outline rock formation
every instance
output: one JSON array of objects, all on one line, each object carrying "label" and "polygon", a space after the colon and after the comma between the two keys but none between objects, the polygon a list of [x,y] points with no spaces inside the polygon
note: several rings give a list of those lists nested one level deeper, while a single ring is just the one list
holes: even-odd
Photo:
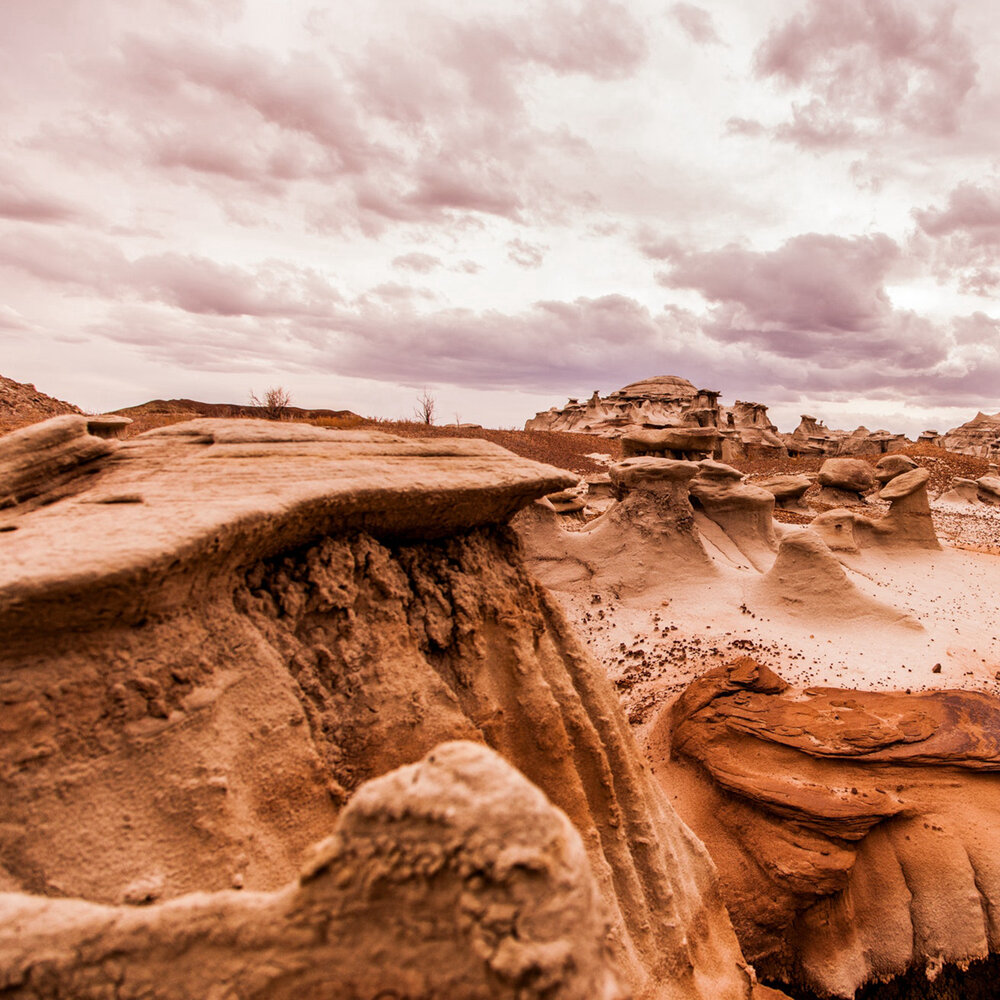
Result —
[{"label": "rock formation", "polygon": [[814,484],[815,476],[804,474],[774,476],[755,482],[754,485],[766,490],[774,497],[776,506],[782,509],[806,512],[810,512],[803,502],[803,497],[807,490]]},{"label": "rock formation", "polygon": [[23,384],[0,375],[0,433],[62,414],[82,413],[77,406],[54,398],[39,391],[31,384]]},{"label": "rock formation", "polygon": [[[668,1000],[748,997],[751,981],[717,892],[712,866],[644,768],[612,690],[548,594],[526,573],[505,520],[532,500],[571,486],[575,478],[476,440],[409,440],[374,432],[338,432],[292,423],[199,419],[117,442],[90,436],[84,418],[72,419],[57,447],[47,424],[0,440],[3,493],[12,499],[0,531],[0,725],[0,887],[45,896],[81,896],[88,905],[7,897],[7,939],[57,942],[60,927],[101,955],[90,931],[99,926],[126,948],[143,946],[153,981],[171,954],[149,949],[142,916],[91,910],[92,903],[174,899],[158,912],[225,966],[226,982],[272,983],[265,936],[285,933],[270,907],[313,905],[295,889],[236,903],[239,950],[227,952],[225,923],[199,921],[223,900],[176,898],[188,892],[273,892],[294,877],[306,847],[329,834],[344,803],[364,782],[418,759],[444,740],[485,742],[539,787],[579,831],[610,923],[607,939],[613,975],[636,994]],[[529,950],[493,952],[505,975],[543,975],[561,962],[559,947],[526,959]],[[477,916],[472,898],[470,917],[500,934],[511,913],[500,907]]]},{"label": "rock formation", "polygon": [[[732,462],[740,458],[785,455],[785,448],[762,403],[737,401],[729,409],[718,404],[719,392],[695,388],[693,383],[675,376],[660,376],[633,383],[602,398],[596,390],[585,404],[572,397],[565,407],[540,412],[524,424],[527,431],[567,431],[628,439],[625,455],[650,454],[676,459],[713,457]],[[660,431],[658,439],[649,434]]]},{"label": "rock formation", "polygon": [[[871,518],[844,510],[837,509],[816,515],[811,524],[811,529],[818,533],[831,550],[838,551],[855,552],[868,547],[933,550],[940,549],[931,514],[927,490],[930,474],[926,468],[918,467],[893,475],[882,487],[879,497],[890,502],[890,510],[882,518]],[[889,470],[883,469],[883,474],[888,476]]]},{"label": "rock formation", "polygon": [[823,996],[850,998],[864,983],[896,976],[916,966],[934,976],[944,963],[963,964],[1000,950],[1000,876],[993,836],[1000,818],[1000,707],[995,698],[969,691],[940,691],[914,695],[819,688],[793,689],[767,668],[746,659],[698,678],[660,722],[660,736],[695,767],[677,805],[712,852],[743,947],[768,977],[795,982]]},{"label": "rock formation", "polygon": [[423,760],[362,784],[339,816],[332,836],[319,845],[296,883],[271,894],[228,891],[191,896],[147,908],[115,908],[89,903],[0,894],[0,993],[9,998],[97,1000],[104,998],[189,998],[227,995],[265,1000],[391,996],[564,998],[614,1000],[627,996],[608,946],[609,919],[578,832],[539,790],[488,748],[472,743],[446,743],[434,749]]},{"label": "rock formation", "polygon": [[834,458],[823,463],[819,473],[820,494],[818,498],[820,502],[839,504],[860,504],[864,502],[863,495],[874,487],[876,481],[871,465],[862,459]]},{"label": "rock formation", "polygon": [[692,504],[725,533],[755,569],[762,572],[771,566],[777,546],[773,523],[774,496],[768,490],[743,482],[743,474],[730,466],[709,460],[700,463],[698,472],[688,485]]},{"label": "rock formation", "polygon": [[880,455],[899,451],[910,443],[903,434],[896,434],[883,430],[872,432],[860,425],[855,431],[831,430],[814,416],[802,415],[798,427],[790,434],[781,435],[790,456]]},{"label": "rock formation", "polygon": [[829,546],[811,529],[799,529],[788,532],[782,539],[774,563],[752,591],[765,602],[795,617],[802,618],[817,626],[833,623],[855,627],[875,627],[895,624],[917,629],[921,627],[916,620],[861,593],[850,580]]},{"label": "rock formation", "polygon": [[980,411],[972,420],[948,431],[935,442],[941,447],[953,452],[987,458],[995,462],[1000,456],[1000,413],[988,415]]},{"label": "rock formation", "polygon": [[888,455],[877,462],[874,468],[874,475],[880,484],[884,485],[897,476],[909,472],[918,467],[918,463],[908,456],[900,454]]},{"label": "rock formation", "polygon": [[953,477],[951,484],[951,488],[939,497],[937,502],[951,506],[968,507],[975,507],[980,506],[985,502],[980,498],[979,487],[977,481],[961,477]]},{"label": "rock formation", "polygon": [[1000,476],[994,475],[986,475],[976,480],[979,498],[983,502],[992,505],[1000,505]]}]

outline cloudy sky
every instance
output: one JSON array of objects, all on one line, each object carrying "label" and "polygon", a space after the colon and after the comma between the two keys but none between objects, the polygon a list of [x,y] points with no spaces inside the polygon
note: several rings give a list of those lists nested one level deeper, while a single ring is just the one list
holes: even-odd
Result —
[{"label": "cloudy sky", "polygon": [[296,403],[392,417],[409,415],[424,386],[436,397],[441,417],[510,427],[553,404],[656,374],[678,374],[733,398],[764,401],[783,430],[806,410],[842,427],[947,428],[1000,405],[1000,23],[987,0],[938,5],[932,0],[711,0],[695,4],[637,0],[365,0],[0,0],[0,372],[96,411],[176,395],[237,403],[273,384],[287,387]]}]

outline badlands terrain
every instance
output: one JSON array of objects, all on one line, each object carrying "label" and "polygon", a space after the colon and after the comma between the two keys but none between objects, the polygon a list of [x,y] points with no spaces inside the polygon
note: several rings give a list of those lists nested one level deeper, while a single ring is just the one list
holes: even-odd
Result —
[{"label": "badlands terrain", "polygon": [[988,426],[911,442],[888,432],[831,432],[809,416],[794,434],[780,435],[759,403],[721,407],[715,394],[667,376],[568,408],[574,431],[559,430],[559,410],[524,432],[369,422],[345,411],[303,411],[290,421],[201,412],[193,401],[162,402],[95,417],[5,379],[7,433],[0,440],[0,997],[663,998],[667,1000],[997,996],[1000,967],[1000,644],[1000,485]]}]

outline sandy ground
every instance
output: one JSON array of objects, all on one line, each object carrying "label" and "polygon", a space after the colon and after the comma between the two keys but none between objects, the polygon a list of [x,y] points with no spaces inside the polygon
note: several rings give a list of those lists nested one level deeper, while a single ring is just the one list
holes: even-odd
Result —
[{"label": "sandy ground", "polygon": [[[760,592],[760,574],[748,567],[738,568],[717,551],[712,554],[718,572],[712,578],[680,584],[664,573],[664,584],[636,599],[620,600],[609,594],[555,594],[587,644],[611,676],[640,739],[662,705],[670,702],[697,674],[740,655],[751,655],[795,685],[881,690],[896,689],[967,688],[1000,694],[1000,509],[980,508],[968,513],[940,507],[934,510],[935,525],[943,546],[942,552],[887,553],[876,549],[839,557],[848,577],[859,591],[886,606],[885,621],[856,620],[815,608],[816,614],[794,615]],[[778,531],[797,530],[783,524]]]}]

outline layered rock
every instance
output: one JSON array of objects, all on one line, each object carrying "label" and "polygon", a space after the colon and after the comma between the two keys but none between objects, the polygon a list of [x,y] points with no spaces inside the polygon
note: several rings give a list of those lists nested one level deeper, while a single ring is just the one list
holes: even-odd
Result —
[{"label": "layered rock", "polygon": [[[596,390],[585,404],[572,397],[563,409],[554,407],[537,415],[525,423],[525,431],[568,431],[627,439],[625,455],[652,454],[661,457],[684,459],[711,456],[731,462],[739,458],[785,455],[785,448],[763,404],[738,400],[729,408],[719,406],[720,392],[696,388],[690,381],[674,376],[661,376],[633,383],[602,398]],[[650,432],[662,432],[655,447],[650,443]]]},{"label": "layered rock", "polygon": [[[526,504],[571,485],[575,478],[476,440],[407,440],[372,432],[336,432],[286,422],[197,420],[116,443],[76,429],[65,448],[111,449],[70,464],[56,494],[47,493],[44,462],[34,482],[22,471],[0,538],[0,621],[4,742],[0,746],[0,885],[45,896],[81,896],[98,903],[175,898],[191,891],[274,891],[294,877],[307,846],[329,834],[344,803],[364,782],[418,759],[443,740],[485,742],[542,789],[579,831],[610,922],[607,940],[615,977],[638,994],[667,998],[746,997],[750,983],[706,857],[649,778],[609,685],[546,592],[526,573],[505,520]],[[44,902],[17,899],[12,933],[45,934]],[[255,936],[262,925],[247,917],[236,961],[246,982],[261,965]],[[89,914],[79,926],[123,928],[118,916]],[[0,439],[0,462],[24,453],[24,440]],[[182,924],[204,899],[171,902]],[[290,889],[274,898],[298,906]],[[275,899],[253,897],[265,913]],[[150,952],[150,978],[162,957]]]},{"label": "layered rock", "polygon": [[795,983],[822,996],[852,997],[863,984],[925,966],[932,977],[944,963],[964,964],[1000,950],[1000,867],[996,863],[992,832],[1000,816],[1000,702],[978,692],[948,691],[914,694],[792,688],[765,667],[745,659],[705,675],[690,686],[659,725],[672,731],[673,750],[696,765],[678,805],[713,853],[744,950],[769,976]]},{"label": "layered rock", "polygon": [[935,442],[949,451],[986,458],[996,461],[1000,454],[1000,413],[989,415],[979,411],[972,420],[948,431]]},{"label": "layered rock", "polygon": [[849,455],[882,455],[899,451],[911,443],[902,435],[883,430],[870,431],[862,425],[852,432],[831,429],[812,415],[802,415],[798,427],[790,434],[781,435],[790,455],[815,457]]},{"label": "layered rock", "polygon": [[578,832],[539,790],[488,748],[472,743],[444,743],[421,760],[361,785],[339,817],[330,838],[319,845],[297,881],[273,893],[217,892],[141,908],[114,908],[90,903],[0,894],[0,991],[5,997],[85,1000],[233,996],[265,1000],[389,996],[566,998],[616,1000],[627,995],[608,945],[609,918]]}]

